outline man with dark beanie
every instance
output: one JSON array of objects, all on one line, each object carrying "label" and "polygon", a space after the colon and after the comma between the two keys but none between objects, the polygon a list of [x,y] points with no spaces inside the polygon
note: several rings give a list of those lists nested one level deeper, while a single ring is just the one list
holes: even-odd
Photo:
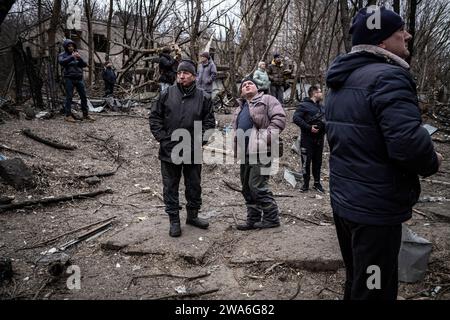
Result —
[{"label": "man with dark beanie", "polygon": [[[236,225],[238,230],[247,230],[278,227],[280,223],[278,206],[269,188],[268,183],[270,177],[267,169],[272,165],[269,161],[264,162],[260,159],[269,147],[271,151],[273,146],[278,146],[278,135],[285,128],[286,120],[286,115],[282,106],[276,98],[258,91],[257,85],[252,78],[244,78],[241,83],[240,89],[241,97],[238,101],[239,106],[237,107],[233,117],[234,147],[235,156],[240,159],[240,175],[242,186],[242,192],[247,209],[247,220],[245,224]],[[266,160],[270,160],[274,154],[270,154]]]},{"label": "man with dark beanie", "polygon": [[[198,140],[203,143],[205,131],[215,128],[215,120],[210,97],[205,94],[203,90],[197,88],[195,80],[196,76],[196,66],[192,60],[181,60],[177,70],[177,83],[164,90],[150,113],[150,128],[154,137],[160,144],[159,155],[163,185],[163,195],[166,212],[169,216],[170,224],[170,236],[178,238],[181,234],[179,211],[179,185],[182,172],[184,177],[187,216],[186,223],[204,229],[208,228],[209,224],[206,220],[197,217],[202,203],[201,196],[201,174],[202,164],[195,161],[198,157],[194,157],[194,151],[200,152],[200,160],[202,150],[194,147],[194,141]],[[177,145],[186,141],[176,141],[177,137],[184,132],[188,132],[189,155],[183,154],[181,162],[178,150]],[[201,124],[201,131],[197,132],[194,128],[195,123]],[[181,152],[187,152],[184,148]]]},{"label": "man with dark beanie", "polygon": [[437,173],[443,157],[436,152],[428,132],[421,125],[421,116],[418,104],[416,86],[409,71],[409,65],[405,60],[409,55],[407,44],[411,36],[404,28],[404,21],[398,14],[383,7],[369,7],[360,10],[353,19],[351,29],[353,47],[350,53],[337,57],[327,72],[326,81],[329,91],[325,101],[326,132],[330,150],[330,195],[337,234],[346,270],[344,299],[396,300],[398,290],[398,255],[401,243],[402,229],[401,224],[411,218],[413,205],[417,202],[420,192],[419,175],[425,177]]}]

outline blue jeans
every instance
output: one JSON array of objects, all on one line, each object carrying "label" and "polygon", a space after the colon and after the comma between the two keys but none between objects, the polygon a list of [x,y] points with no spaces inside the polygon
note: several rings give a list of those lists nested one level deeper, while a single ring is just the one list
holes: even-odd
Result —
[{"label": "blue jeans", "polygon": [[65,79],[65,84],[66,96],[64,108],[64,112],[66,116],[70,116],[71,114],[71,109],[73,94],[74,87],[76,88],[81,100],[81,108],[84,116],[88,114],[88,110],[86,92],[84,82],[81,78],[81,80],[77,80],[66,78]]}]

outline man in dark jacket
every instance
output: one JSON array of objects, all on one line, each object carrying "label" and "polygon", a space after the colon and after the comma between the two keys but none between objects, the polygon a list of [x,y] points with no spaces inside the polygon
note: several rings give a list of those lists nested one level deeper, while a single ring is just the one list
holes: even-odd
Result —
[{"label": "man in dark jacket", "polygon": [[112,63],[108,60],[105,64],[105,68],[102,73],[102,77],[104,81],[105,87],[105,97],[110,96],[108,95],[113,95],[114,87],[114,86],[116,82],[116,75],[113,69],[112,68]]},{"label": "man in dark jacket", "polygon": [[[179,184],[182,171],[186,189],[185,194],[187,202],[187,218],[186,223],[197,227],[206,229],[210,225],[207,221],[198,217],[198,213],[201,206],[201,163],[202,147],[206,131],[215,128],[215,120],[210,97],[204,95],[204,91],[196,87],[195,78],[196,71],[194,62],[190,60],[182,60],[178,67],[177,84],[171,86],[166,90],[162,92],[150,115],[150,128],[153,135],[160,144],[159,155],[163,185],[163,193],[166,210],[170,220],[170,236],[177,237],[181,235],[179,212]],[[182,137],[189,141],[177,141],[182,133],[188,133]],[[179,151],[179,145],[186,146],[186,142],[188,146]],[[196,130],[196,126],[201,126],[201,130]]]},{"label": "man in dark jacket", "polygon": [[[344,299],[376,299],[393,300],[397,298],[398,286],[398,255],[401,242],[401,224],[411,218],[412,208],[421,193],[418,175],[428,176],[437,172],[443,157],[435,152],[431,138],[425,129],[421,127],[421,115],[418,106],[416,87],[404,59],[408,57],[407,43],[412,36],[404,30],[404,22],[400,16],[384,7],[378,8],[369,7],[359,11],[352,21],[351,30],[353,47],[351,52],[336,58],[328,71],[326,81],[330,89],[325,104],[326,131],[330,149],[330,180],[331,202],[339,242],[346,269],[346,279]],[[378,29],[371,26],[378,19]]]},{"label": "man in dark jacket", "polygon": [[324,108],[320,103],[322,100],[322,91],[318,86],[312,85],[308,90],[308,95],[298,107],[293,116],[293,122],[301,128],[301,138],[300,142],[302,169],[302,172],[304,183],[301,188],[301,192],[305,192],[309,190],[310,172],[312,162],[312,170],[314,181],[313,188],[321,193],[325,192],[320,182],[320,175],[324,142],[325,125],[324,120]]},{"label": "man in dark jacket", "polygon": [[170,86],[173,85],[176,79],[177,71],[177,66],[178,64],[176,60],[170,55],[171,51],[170,47],[165,47],[159,56],[159,69],[160,75],[159,79],[160,87],[161,92]]},{"label": "man in dark jacket", "polygon": [[65,83],[66,95],[65,104],[64,106],[65,120],[69,122],[75,122],[71,109],[74,88],[76,88],[81,100],[81,106],[84,120],[94,121],[95,119],[88,114],[88,110],[85,86],[83,79],[83,68],[87,66],[86,62],[81,57],[77,50],[76,43],[69,39],[66,39],[63,44],[64,50],[58,57],[58,61],[64,70],[63,74]]},{"label": "man in dark jacket", "polygon": [[282,60],[281,56],[277,53],[275,53],[272,62],[269,64],[267,72],[269,77],[270,83],[270,94],[276,98],[283,106],[284,100],[284,88],[286,84],[285,73],[286,75],[289,71],[285,69]]}]

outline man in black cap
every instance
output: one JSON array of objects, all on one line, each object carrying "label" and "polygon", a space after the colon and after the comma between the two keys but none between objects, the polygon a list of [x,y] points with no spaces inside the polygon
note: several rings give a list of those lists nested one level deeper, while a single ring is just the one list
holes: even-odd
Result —
[{"label": "man in black cap", "polygon": [[[159,155],[163,185],[163,194],[166,212],[169,216],[170,222],[170,236],[178,238],[181,234],[181,230],[179,214],[179,184],[182,172],[184,177],[187,216],[186,223],[204,229],[208,228],[209,224],[206,220],[197,217],[202,203],[201,196],[201,146],[206,138],[204,132],[215,127],[215,120],[210,97],[206,96],[203,90],[196,88],[196,66],[192,60],[181,60],[177,70],[177,83],[161,93],[160,97],[150,113],[150,128],[153,135],[160,144]],[[193,130],[196,126],[201,126],[201,131]],[[178,145],[184,146],[180,154]],[[183,133],[187,133],[187,142],[184,139]],[[177,141],[179,136],[183,137],[181,141]]]},{"label": "man in black cap", "polygon": [[159,55],[159,68],[160,78],[159,76],[160,90],[161,92],[171,85],[173,85],[176,79],[177,72],[177,68],[178,64],[176,59],[170,55],[171,51],[171,47],[164,47],[162,51]]},{"label": "man in black cap", "polygon": [[353,47],[350,53],[337,57],[328,71],[326,81],[330,89],[326,98],[325,111],[327,137],[330,148],[330,183],[331,201],[337,234],[346,270],[346,278],[344,299],[366,299],[393,300],[397,298],[398,286],[398,255],[401,242],[402,230],[401,224],[411,218],[412,208],[420,194],[419,176],[429,176],[437,172],[443,157],[436,152],[427,130],[421,127],[421,116],[417,100],[416,86],[409,71],[409,66],[405,61],[409,54],[407,44],[412,37],[404,28],[404,21],[398,14],[383,7],[370,7],[360,10],[353,19],[351,29]]}]

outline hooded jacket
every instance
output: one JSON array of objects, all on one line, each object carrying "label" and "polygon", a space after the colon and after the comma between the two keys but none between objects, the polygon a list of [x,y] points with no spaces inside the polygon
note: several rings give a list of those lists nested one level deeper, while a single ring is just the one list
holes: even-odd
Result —
[{"label": "hooded jacket", "polygon": [[66,39],[63,44],[63,47],[65,51],[59,54],[58,59],[59,64],[63,67],[64,71],[63,74],[65,78],[76,80],[81,80],[83,77],[83,68],[87,66],[86,62],[80,57],[78,60],[69,53],[67,48],[69,44],[73,45],[75,51],[77,48],[75,42],[69,39]]},{"label": "hooded jacket", "polygon": [[196,82],[197,80],[197,86],[202,89],[206,91],[207,93],[211,93],[212,91],[213,83],[216,78],[217,74],[217,69],[215,64],[212,60],[211,57],[207,62],[206,64],[200,63],[198,67],[198,72]]},{"label": "hooded jacket", "polygon": [[428,176],[438,171],[438,160],[434,150],[431,138],[425,129],[421,127],[421,115],[419,110],[415,84],[408,70],[408,64],[397,56],[376,46],[361,45],[353,47],[352,52],[336,58],[327,73],[326,80],[329,90],[326,100],[325,109],[327,139],[330,147],[330,181],[331,203],[334,213],[341,217],[360,224],[377,225],[393,225],[401,223],[411,218],[412,206],[417,202],[420,192],[420,186],[418,175]]}]

